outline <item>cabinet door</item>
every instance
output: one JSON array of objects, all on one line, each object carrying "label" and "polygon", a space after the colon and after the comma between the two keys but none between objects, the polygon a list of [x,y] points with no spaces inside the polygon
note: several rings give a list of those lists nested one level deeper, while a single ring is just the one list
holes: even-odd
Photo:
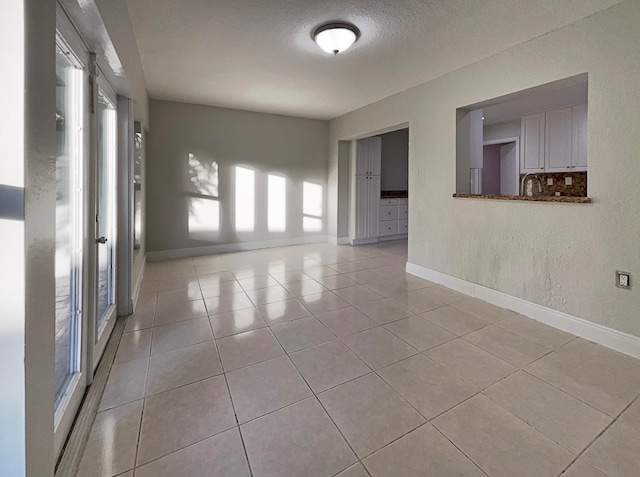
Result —
[{"label": "cabinet door", "polygon": [[545,161],[545,171],[550,172],[559,172],[569,170],[571,163],[572,121],[572,111],[570,107],[546,112],[546,123],[545,130],[546,138]]},{"label": "cabinet door", "polygon": [[378,177],[381,173],[381,147],[382,139],[379,137],[370,137],[369,140],[369,147],[368,152],[369,166],[368,173],[372,175],[377,175]]},{"label": "cabinet door", "polygon": [[356,202],[355,225],[355,239],[367,238],[367,231],[369,211],[369,176],[359,175],[356,178]]},{"label": "cabinet door", "polygon": [[572,151],[571,168],[574,170],[587,170],[587,104],[580,105],[572,107]]},{"label": "cabinet door", "polygon": [[369,150],[369,143],[368,139],[362,139],[357,141],[356,152],[356,175],[364,175],[368,174],[369,164],[368,158]]},{"label": "cabinet door", "polygon": [[543,170],[544,166],[545,123],[545,116],[543,112],[522,117],[521,134],[521,173],[528,172],[539,172]]},{"label": "cabinet door", "polygon": [[368,196],[369,212],[368,237],[372,238],[379,236],[380,206],[379,207],[380,197],[380,176],[369,176],[368,182],[369,186]]}]

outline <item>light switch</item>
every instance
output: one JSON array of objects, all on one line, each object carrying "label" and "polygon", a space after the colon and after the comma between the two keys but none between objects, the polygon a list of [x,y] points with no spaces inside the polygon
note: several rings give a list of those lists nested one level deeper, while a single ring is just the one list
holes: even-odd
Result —
[{"label": "light switch", "polygon": [[570,177],[565,177],[565,185],[570,185],[568,186],[572,185],[572,177],[568,176]]},{"label": "light switch", "polygon": [[553,178],[547,178],[547,185],[549,186],[553,185]]}]

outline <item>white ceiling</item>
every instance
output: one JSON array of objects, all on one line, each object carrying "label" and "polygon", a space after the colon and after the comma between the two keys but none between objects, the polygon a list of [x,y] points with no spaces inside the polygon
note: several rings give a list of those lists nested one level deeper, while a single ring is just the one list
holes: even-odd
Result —
[{"label": "white ceiling", "polygon": [[[139,50],[149,96],[153,98],[320,119],[331,119],[419,84],[617,4],[622,0],[294,0],[126,0]],[[361,29],[361,37],[351,49],[335,57],[324,53],[312,42],[311,33],[318,25],[330,21],[349,21]]]}]

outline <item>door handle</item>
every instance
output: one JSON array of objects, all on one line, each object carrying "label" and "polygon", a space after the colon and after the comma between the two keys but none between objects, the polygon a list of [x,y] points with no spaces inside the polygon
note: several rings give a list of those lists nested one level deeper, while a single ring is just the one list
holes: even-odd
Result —
[{"label": "door handle", "polygon": [[107,238],[103,236],[98,238],[94,241],[97,243],[104,244],[107,242]]}]

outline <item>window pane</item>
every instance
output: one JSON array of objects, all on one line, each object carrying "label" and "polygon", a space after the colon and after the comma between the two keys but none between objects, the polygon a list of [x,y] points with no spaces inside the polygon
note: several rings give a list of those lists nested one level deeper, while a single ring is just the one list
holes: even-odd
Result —
[{"label": "window pane", "polygon": [[55,387],[57,404],[64,395],[72,375],[79,370],[80,328],[81,322],[80,315],[82,295],[82,239],[83,195],[82,188],[83,166],[83,120],[82,116],[83,90],[82,71],[61,48],[56,47],[56,122],[57,144],[56,177],[56,233],[55,278],[56,319],[55,334]]}]

